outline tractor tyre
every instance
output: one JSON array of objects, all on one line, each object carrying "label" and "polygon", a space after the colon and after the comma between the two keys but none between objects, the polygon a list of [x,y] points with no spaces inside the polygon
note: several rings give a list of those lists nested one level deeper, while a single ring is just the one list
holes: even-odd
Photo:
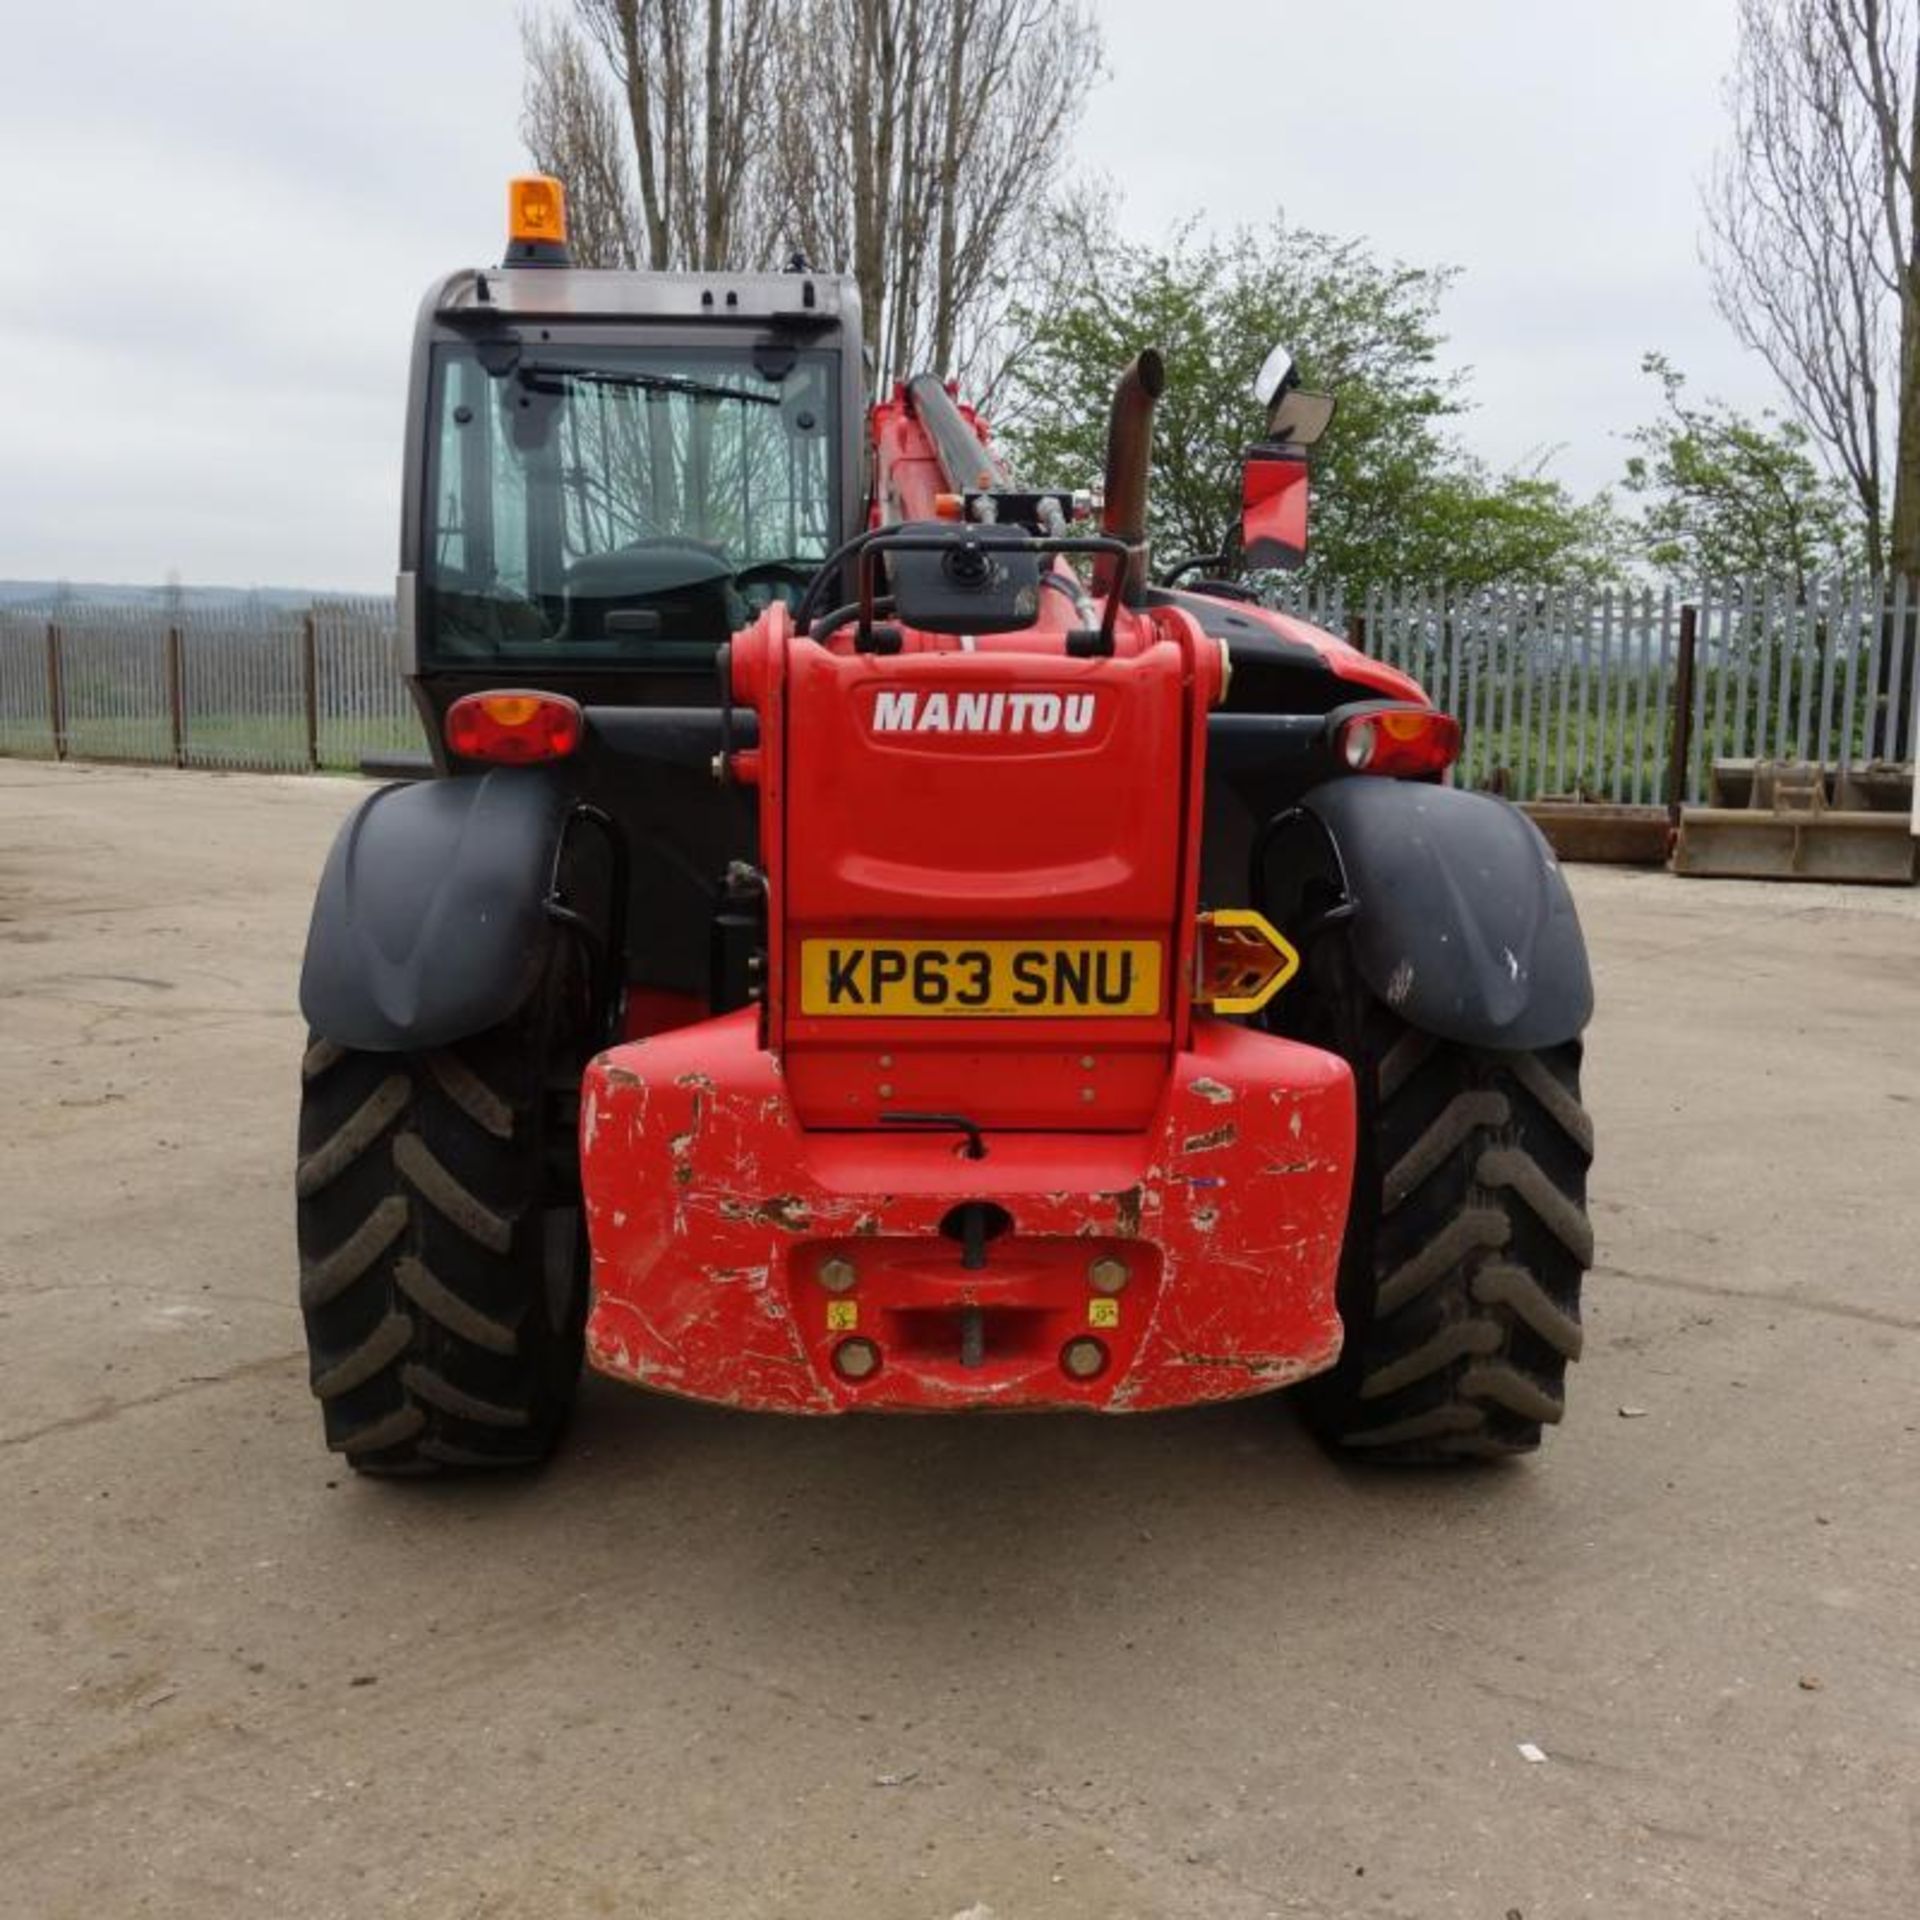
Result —
[{"label": "tractor tyre", "polygon": [[502,1026],[444,1048],[411,1054],[356,1052],[313,1037],[304,1057],[296,1184],[300,1285],[313,1391],[321,1403],[327,1445],[362,1473],[388,1475],[533,1465],[551,1453],[565,1425],[581,1367],[586,1300],[586,1264],[575,1136],[582,1023],[567,1007],[570,969],[557,963],[527,1009]]},{"label": "tractor tyre", "polygon": [[1581,1351],[1580,1291],[1594,1251],[1584,1192],[1594,1136],[1580,1097],[1580,1040],[1532,1052],[1498,1052],[1441,1040],[1407,1026],[1362,986],[1337,931],[1318,941],[1287,1029],[1348,1058],[1356,1077],[1358,1132],[1354,1190],[1338,1288],[1346,1339],[1337,1367],[1301,1388],[1303,1410],[1324,1440],[1357,1456],[1395,1464],[1429,1464],[1530,1453],[1564,1412],[1565,1368]]}]

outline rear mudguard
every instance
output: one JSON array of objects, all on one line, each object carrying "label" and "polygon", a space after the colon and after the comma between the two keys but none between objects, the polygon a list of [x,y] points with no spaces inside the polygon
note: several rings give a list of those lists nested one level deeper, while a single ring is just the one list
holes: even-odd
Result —
[{"label": "rear mudguard", "polygon": [[301,1011],[316,1034],[351,1049],[386,1052],[436,1048],[497,1025],[522,1006],[541,977],[556,929],[545,907],[571,795],[553,774],[537,769],[506,769],[380,789],[343,824],[324,869],[312,915],[300,986]]},{"label": "rear mudguard", "polygon": [[1592,1015],[1593,987],[1583,937],[1567,884],[1545,839],[1525,815],[1504,800],[1456,788],[1355,776],[1323,784],[1306,794],[1300,808],[1319,822],[1337,853],[1350,905],[1353,958],[1367,987],[1409,1025],[1444,1039],[1481,1047],[1525,1052],[1555,1045],[1579,1035]]}]

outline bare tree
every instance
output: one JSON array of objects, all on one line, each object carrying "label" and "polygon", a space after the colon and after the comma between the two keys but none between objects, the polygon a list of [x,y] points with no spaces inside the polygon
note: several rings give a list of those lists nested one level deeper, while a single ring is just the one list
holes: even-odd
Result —
[{"label": "bare tree", "polygon": [[1016,285],[1031,297],[1033,275],[1056,270],[1042,240],[1059,226],[1060,201],[1068,191],[1067,147],[1088,90],[1101,74],[1099,31],[1090,8],[1069,0],[793,0],[784,10],[781,68],[805,109],[781,114],[769,172],[770,199],[792,239],[812,258],[851,270],[859,286],[879,378],[924,366],[982,389],[1005,345],[1005,321]]},{"label": "bare tree", "polygon": [[[935,369],[954,372],[970,328],[976,354],[987,322],[979,304],[1022,251],[1044,241],[1062,197],[1066,145],[1100,67],[1099,39],[1090,11],[1040,0],[951,0],[938,196],[940,229],[933,323]],[[1031,269],[1041,264],[1029,255],[1024,264]]]},{"label": "bare tree", "polygon": [[623,102],[615,95],[593,50],[566,19],[529,13],[521,24],[525,74],[521,133],[535,167],[561,179],[567,191],[570,242],[575,258],[584,266],[632,269],[636,264],[637,211],[631,183]]},{"label": "bare tree", "polygon": [[1043,397],[1017,376],[1036,337],[1086,301],[1100,271],[1111,268],[1121,249],[1115,223],[1115,195],[1108,181],[1084,175],[1065,184],[1036,211],[1030,211],[1003,240],[1001,256],[975,288],[965,314],[955,369],[974,404],[990,410],[997,430],[1017,428]]},{"label": "bare tree", "polygon": [[796,0],[783,10],[781,62],[792,98],[806,102],[806,111],[780,115],[768,183],[787,236],[813,263],[851,273],[857,284],[877,373],[898,365],[907,351],[927,237],[926,181],[928,174],[926,90],[928,16],[942,0]]},{"label": "bare tree", "polygon": [[[1740,50],[1729,88],[1734,137],[1706,197],[1717,304],[1739,336],[1762,355],[1857,501],[1872,569],[1920,576],[1920,257],[1917,236],[1916,37],[1910,11],[1896,0],[1738,0]],[[1889,485],[1888,424],[1893,428]]]},{"label": "bare tree", "polygon": [[764,267],[797,250],[820,268],[850,272],[859,289],[877,379],[929,366],[989,398],[1018,344],[1009,316],[1042,308],[1082,270],[1083,256],[1060,238],[1084,227],[1084,192],[1067,175],[1067,142],[1101,62],[1098,28],[1087,0],[573,0],[575,20],[531,16],[523,27],[527,64],[524,134],[535,160],[569,185],[578,255],[592,263],[671,268]]},{"label": "bare tree", "polygon": [[780,0],[574,0],[579,18],[600,49],[625,102],[627,127],[638,185],[643,242],[637,250],[651,268],[722,268],[764,265],[771,242],[764,223],[757,177],[770,132],[772,27]]}]

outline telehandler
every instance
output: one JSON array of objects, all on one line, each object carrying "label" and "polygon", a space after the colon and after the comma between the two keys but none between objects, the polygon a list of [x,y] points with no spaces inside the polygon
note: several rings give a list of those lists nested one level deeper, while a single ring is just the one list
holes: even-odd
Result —
[{"label": "telehandler", "polygon": [[1100,495],[1016,481],[977,414],[925,375],[867,403],[856,290],[830,273],[627,273],[573,267],[557,182],[514,181],[505,264],[446,276],[427,293],[414,336],[398,580],[400,660],[431,742],[431,776],[379,789],[346,821],[320,880],[300,987],[307,1025],[297,1179],[300,1294],[327,1443],[369,1474],[515,1466],[545,1458],[561,1436],[582,1364],[675,1395],[787,1414],[983,1409],[1145,1411],[1290,1389],[1330,1443],[1385,1462],[1525,1453],[1560,1415],[1591,1247],[1579,1067],[1592,983],[1569,891],[1543,839],[1513,806],[1448,784],[1460,731],[1408,678],[1323,631],[1265,608],[1235,574],[1300,564],[1307,542],[1308,447],[1332,414],[1278,350],[1256,378],[1267,433],[1246,452],[1238,552],[1153,573],[1146,536],[1152,414],[1170,370],[1149,350],[1118,376]]}]

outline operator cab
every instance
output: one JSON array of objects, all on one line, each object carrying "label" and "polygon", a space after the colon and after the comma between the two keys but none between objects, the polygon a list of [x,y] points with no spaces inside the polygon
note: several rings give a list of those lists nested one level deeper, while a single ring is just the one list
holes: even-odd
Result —
[{"label": "operator cab", "polygon": [[716,649],[776,599],[796,603],[814,573],[859,525],[865,502],[860,309],[851,281],[813,272],[718,274],[575,271],[551,228],[527,230],[517,197],[506,267],[450,275],[427,294],[415,335],[400,580],[404,660],[434,733],[447,696],[504,679],[630,705],[710,700]]}]

